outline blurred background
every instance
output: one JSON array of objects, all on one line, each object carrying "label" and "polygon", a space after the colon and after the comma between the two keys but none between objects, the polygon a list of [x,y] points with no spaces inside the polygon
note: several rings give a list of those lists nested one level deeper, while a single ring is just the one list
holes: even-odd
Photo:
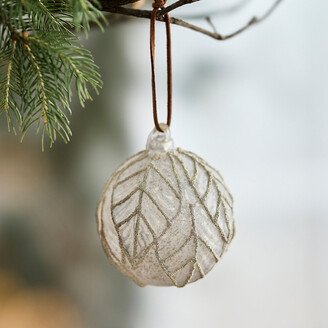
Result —
[{"label": "blurred background", "polygon": [[[138,19],[110,25],[104,33],[94,31],[84,43],[93,51],[105,82],[102,93],[82,111],[77,103],[72,117],[73,139],[69,145],[57,143],[53,148],[41,153],[40,138],[30,134],[21,145],[18,138],[8,134],[2,121],[0,144],[0,328],[164,328],[168,327],[283,328],[326,328],[328,303],[328,191],[328,69],[327,20],[328,2],[324,0],[309,1],[285,0],[280,7],[268,20],[231,41],[221,42],[176,26],[172,26],[174,66],[174,107],[172,133],[176,144],[198,154],[221,171],[235,198],[236,237],[225,256],[206,278],[182,289],[153,287],[139,288],[108,264],[96,232],[95,210],[103,185],[115,168],[129,156],[144,148],[147,136],[152,128],[149,51],[148,46],[148,21]],[[213,20],[220,32],[230,32],[243,24],[254,14],[261,14],[273,1],[253,0],[238,13],[223,14],[232,1],[205,0],[177,12],[177,16],[207,14],[218,10],[219,15]],[[163,26],[158,25],[157,45],[158,61],[158,88],[161,118],[165,116],[165,43]]]}]

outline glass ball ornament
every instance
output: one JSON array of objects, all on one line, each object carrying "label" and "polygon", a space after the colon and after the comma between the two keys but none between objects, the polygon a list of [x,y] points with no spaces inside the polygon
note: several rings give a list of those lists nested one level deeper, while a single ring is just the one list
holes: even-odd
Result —
[{"label": "glass ball ornament", "polygon": [[182,287],[204,277],[218,261],[226,250],[234,236],[233,199],[220,174],[196,154],[175,147],[168,126],[162,125],[163,133],[154,129],[149,136],[146,149],[134,155],[125,162],[112,174],[103,191],[97,212],[98,232],[105,252],[110,262],[120,271],[140,286],[150,285]]}]

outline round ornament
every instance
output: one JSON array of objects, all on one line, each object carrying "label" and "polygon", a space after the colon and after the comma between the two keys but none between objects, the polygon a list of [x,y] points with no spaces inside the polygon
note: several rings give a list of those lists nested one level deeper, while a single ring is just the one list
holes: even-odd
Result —
[{"label": "round ornament", "polygon": [[149,136],[146,149],[131,157],[114,172],[105,187],[97,211],[98,232],[105,252],[109,260],[123,273],[139,285],[173,286],[182,287],[204,277],[218,261],[229,245],[234,235],[233,199],[220,174],[194,153],[174,147],[168,126],[161,125],[163,132],[154,129]]}]

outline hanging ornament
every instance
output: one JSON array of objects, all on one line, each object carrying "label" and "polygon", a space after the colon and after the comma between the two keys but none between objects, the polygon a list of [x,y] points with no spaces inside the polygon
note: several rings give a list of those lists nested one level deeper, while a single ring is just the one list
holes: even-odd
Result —
[{"label": "hanging ornament", "polygon": [[220,174],[194,153],[175,147],[170,132],[172,105],[172,90],[170,20],[168,13],[164,15],[167,33],[168,97],[167,124],[159,124],[157,114],[155,74],[155,23],[157,12],[163,8],[165,1],[155,1],[151,17],[150,39],[154,128],[148,139],[146,149],[131,157],[114,172],[106,185],[102,194],[97,213],[98,232],[105,252],[109,260],[124,274],[141,286],[149,285],[182,287],[203,277],[210,271],[226,250],[234,236],[233,199]]}]

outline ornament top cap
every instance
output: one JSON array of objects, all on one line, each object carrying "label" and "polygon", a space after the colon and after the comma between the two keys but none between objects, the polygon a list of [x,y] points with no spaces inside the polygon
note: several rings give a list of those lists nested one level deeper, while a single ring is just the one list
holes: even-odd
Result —
[{"label": "ornament top cap", "polygon": [[151,132],[147,140],[146,149],[152,152],[166,152],[170,151],[174,149],[174,144],[170,131],[169,126],[163,123],[161,123],[160,125],[161,129],[165,132],[161,132],[154,128]]}]

